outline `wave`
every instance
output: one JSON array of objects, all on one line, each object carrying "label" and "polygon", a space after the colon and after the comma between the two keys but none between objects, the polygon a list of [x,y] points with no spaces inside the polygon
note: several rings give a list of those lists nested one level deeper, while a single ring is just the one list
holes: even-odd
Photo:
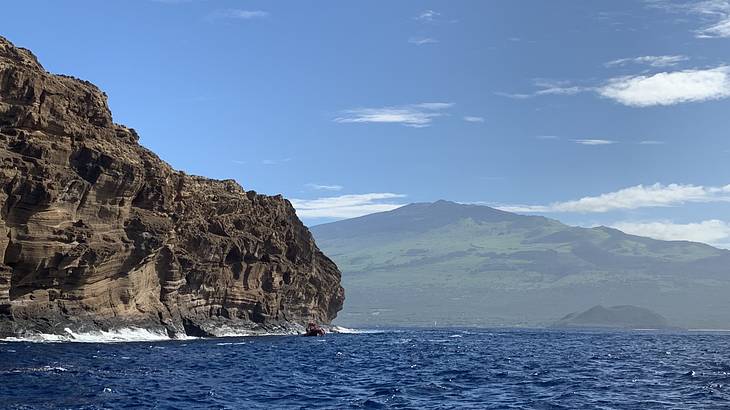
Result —
[{"label": "wave", "polygon": [[331,333],[348,334],[370,334],[385,333],[384,331],[380,330],[357,329],[348,328],[340,326],[334,326],[330,328]]},{"label": "wave", "polygon": [[284,328],[272,331],[262,331],[231,327],[223,325],[210,330],[213,335],[218,338],[237,337],[269,336],[284,336],[299,335],[304,331],[293,328]]},{"label": "wave", "polygon": [[[198,338],[189,336],[181,336],[171,339],[165,332],[135,327],[129,327],[103,331],[76,332],[68,328],[64,329],[64,334],[31,333],[16,337],[0,338],[0,342],[61,343],[65,342],[86,343],[114,343],[137,342],[154,342],[176,340],[190,340]],[[226,326],[222,326],[210,331],[218,338],[268,336],[289,336],[302,334],[304,330],[292,329],[282,329],[278,331],[270,331],[264,332],[252,330],[238,329]],[[366,334],[385,333],[381,330],[353,329],[340,326],[334,326],[329,329],[331,333],[344,334]]]},{"label": "wave", "polygon": [[38,367],[16,368],[8,370],[4,370],[0,371],[0,374],[21,373],[34,373],[55,372],[55,373],[62,372],[66,372],[69,370],[63,367],[57,366],[50,366],[46,365],[48,366]]},{"label": "wave", "polygon": [[146,329],[140,328],[121,328],[108,331],[75,332],[68,328],[64,328],[65,334],[49,334],[37,333],[29,334],[19,337],[9,337],[0,340],[8,342],[56,343],[61,342],[96,343],[146,342],[172,340],[167,334]]},{"label": "wave", "polygon": [[[172,338],[163,331],[158,331],[142,328],[132,327],[128,328],[122,328],[106,331],[75,332],[67,327],[64,334],[31,333],[16,337],[1,338],[0,342],[58,343],[66,342],[89,343],[114,343],[137,342],[154,342],[176,340],[191,340],[199,338],[185,335]],[[226,326],[210,329],[215,338],[266,336],[274,336],[297,335],[302,333],[294,329],[266,332],[252,330],[238,329]]]}]

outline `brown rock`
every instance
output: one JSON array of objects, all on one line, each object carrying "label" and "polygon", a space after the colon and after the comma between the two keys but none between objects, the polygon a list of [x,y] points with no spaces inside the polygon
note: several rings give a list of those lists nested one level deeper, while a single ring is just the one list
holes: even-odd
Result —
[{"label": "brown rock", "polygon": [[279,196],[267,196],[246,191],[233,180],[218,181],[177,172],[153,153],[138,144],[135,130],[113,123],[105,94],[91,83],[46,72],[30,51],[16,47],[0,36],[0,237],[0,335],[40,332],[62,333],[67,326],[76,331],[137,326],[166,330],[171,334],[212,335],[221,327],[249,329],[299,325],[312,321],[328,324],[342,307],[344,295],[337,266],[318,250],[307,228],[301,223],[289,201]]}]

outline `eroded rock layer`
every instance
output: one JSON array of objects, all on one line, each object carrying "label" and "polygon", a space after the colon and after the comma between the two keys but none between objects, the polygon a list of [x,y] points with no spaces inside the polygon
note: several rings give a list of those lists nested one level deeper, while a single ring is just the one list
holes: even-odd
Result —
[{"label": "eroded rock layer", "polygon": [[0,337],[28,332],[61,333],[66,329],[85,330],[138,326],[165,330],[170,334],[207,335],[221,328],[269,328],[296,325],[310,320],[328,324],[342,307],[344,295],[337,266],[318,250],[307,228],[299,221],[290,202],[280,196],[266,196],[246,191],[233,180],[213,180],[176,171],[139,143],[135,130],[113,123],[105,94],[91,83],[46,72],[31,53],[0,37],[0,251]]}]

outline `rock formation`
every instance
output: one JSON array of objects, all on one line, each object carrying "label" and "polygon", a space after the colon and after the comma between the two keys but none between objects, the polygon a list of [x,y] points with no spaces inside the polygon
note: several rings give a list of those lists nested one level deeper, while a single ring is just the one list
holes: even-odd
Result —
[{"label": "rock formation", "polygon": [[266,196],[245,190],[233,180],[213,180],[178,172],[139,144],[135,130],[113,123],[105,94],[88,81],[47,73],[30,51],[16,47],[0,36],[0,244],[0,337],[28,332],[62,333],[66,327],[76,331],[129,327],[165,330],[171,335],[214,335],[222,328],[242,329],[288,327],[310,321],[328,324],[342,307],[344,295],[337,266],[317,248],[307,228],[301,223],[289,201],[279,196]]}]

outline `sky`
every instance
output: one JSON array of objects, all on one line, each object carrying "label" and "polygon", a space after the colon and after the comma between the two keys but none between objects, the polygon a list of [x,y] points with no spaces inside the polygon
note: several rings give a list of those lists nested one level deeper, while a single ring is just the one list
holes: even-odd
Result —
[{"label": "sky", "polygon": [[179,170],[213,178],[234,178],[247,190],[287,196],[308,225],[393,209],[406,203],[445,200],[489,205],[521,213],[544,215],[572,225],[617,227],[627,232],[662,239],[686,239],[730,248],[730,0],[576,0],[320,1],[192,0],[28,1],[4,3],[0,34],[19,46],[31,49],[49,72],[73,75],[93,82],[107,92],[115,121],[138,130],[143,144]]}]

